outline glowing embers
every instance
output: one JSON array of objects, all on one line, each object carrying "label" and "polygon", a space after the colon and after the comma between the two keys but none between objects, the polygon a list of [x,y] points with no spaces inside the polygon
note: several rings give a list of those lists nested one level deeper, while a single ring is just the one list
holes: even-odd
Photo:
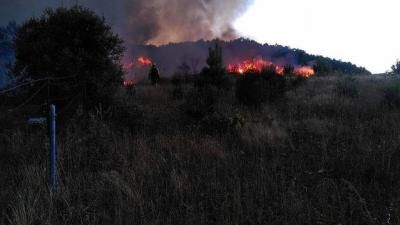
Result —
[{"label": "glowing embers", "polygon": [[133,80],[123,80],[122,83],[124,87],[132,87],[136,85],[137,83],[137,81]]}]

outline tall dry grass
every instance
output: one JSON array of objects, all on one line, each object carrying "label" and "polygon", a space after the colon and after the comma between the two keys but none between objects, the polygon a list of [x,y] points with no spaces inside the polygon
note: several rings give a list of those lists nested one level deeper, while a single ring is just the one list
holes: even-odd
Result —
[{"label": "tall dry grass", "polygon": [[[136,111],[128,113],[124,120],[130,126],[117,125],[100,110],[93,112],[82,121],[78,114],[59,130],[59,188],[56,194],[50,195],[47,179],[47,162],[48,142],[45,128],[18,127],[0,137],[0,220],[2,224],[247,224],[400,224],[400,119],[399,108],[385,104],[384,93],[388,84],[383,81],[323,79],[311,79],[303,85],[287,93],[285,99],[279,103],[268,104],[258,109],[248,109],[237,104],[232,97],[234,90],[219,98],[215,107],[218,114],[217,120],[241,121],[220,132],[208,132],[198,128],[202,122],[191,123],[182,107],[183,101],[172,98],[173,87],[166,84],[156,87],[144,86],[138,87],[136,97],[126,97],[122,89],[117,98],[125,105],[134,106]],[[184,85],[184,93],[188,93],[191,87]]]}]

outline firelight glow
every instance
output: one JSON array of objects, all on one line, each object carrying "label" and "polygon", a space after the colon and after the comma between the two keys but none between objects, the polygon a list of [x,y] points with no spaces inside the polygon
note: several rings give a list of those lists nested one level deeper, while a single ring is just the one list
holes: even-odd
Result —
[{"label": "firelight glow", "polygon": [[255,0],[254,4],[235,22],[235,27],[242,36],[251,38],[263,43],[284,45],[305,50],[309,53],[326,56],[345,61],[349,61],[359,66],[363,66],[374,73],[381,73],[389,70],[396,60],[400,58],[400,31],[397,26],[400,19],[400,0],[278,0]]}]

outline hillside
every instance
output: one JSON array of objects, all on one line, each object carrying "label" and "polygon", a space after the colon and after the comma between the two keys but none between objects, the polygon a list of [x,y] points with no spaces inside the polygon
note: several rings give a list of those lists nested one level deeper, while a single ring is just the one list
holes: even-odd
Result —
[{"label": "hillside", "polygon": [[[299,65],[304,65],[313,66],[315,70],[321,74],[333,73],[348,74],[370,74],[370,72],[363,67],[359,67],[349,62],[344,62],[321,56],[313,55],[309,54],[302,50],[297,49],[293,49],[287,46],[262,44],[256,42],[248,39],[240,38],[230,41],[222,41],[224,60],[225,64],[235,64],[247,59],[261,58],[269,61],[277,65],[284,66],[289,64],[294,66]],[[125,63],[136,59],[141,56],[146,56],[152,59],[159,67],[165,76],[170,76],[179,70],[183,65],[187,65],[192,73],[200,71],[205,65],[207,55],[209,46],[212,45],[212,41],[200,40],[196,42],[173,43],[166,45],[159,46],[149,45],[136,45],[128,48],[127,55]]]}]

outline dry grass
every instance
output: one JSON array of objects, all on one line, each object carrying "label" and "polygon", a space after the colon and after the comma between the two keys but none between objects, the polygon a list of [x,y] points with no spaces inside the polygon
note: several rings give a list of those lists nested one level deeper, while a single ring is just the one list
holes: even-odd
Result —
[{"label": "dry grass", "polygon": [[[0,129],[0,223],[20,225],[33,224],[311,224],[400,224],[400,116],[398,108],[383,105],[383,91],[388,84],[384,81],[355,80],[358,96],[349,96],[337,91],[343,81],[333,79],[313,79],[297,89],[289,92],[282,103],[266,106],[257,110],[249,110],[235,104],[232,92],[220,98],[215,108],[219,114],[229,118],[240,117],[244,123],[219,133],[208,133],[187,122],[188,118],[181,108],[182,100],[173,100],[172,87],[168,85],[138,87],[136,97],[126,99],[122,90],[119,95],[127,105],[136,105],[143,116],[139,117],[137,127],[116,127],[113,122],[98,114],[92,114],[86,122],[80,121],[78,115],[66,126],[60,128],[59,143],[59,192],[50,196],[47,184],[47,137],[41,134],[45,129],[27,129],[17,128],[6,134]],[[185,86],[185,92],[191,87]]]}]

